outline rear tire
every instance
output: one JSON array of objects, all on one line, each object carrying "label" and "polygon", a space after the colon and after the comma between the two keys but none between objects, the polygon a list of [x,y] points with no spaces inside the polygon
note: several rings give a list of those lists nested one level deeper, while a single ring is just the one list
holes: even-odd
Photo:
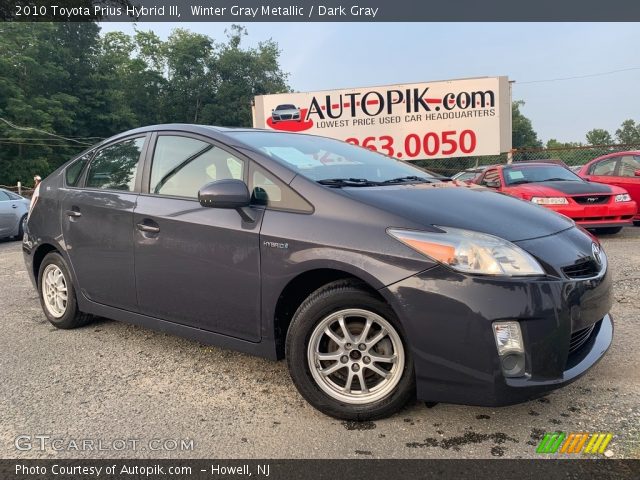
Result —
[{"label": "rear tire", "polygon": [[601,228],[596,228],[595,231],[598,234],[602,234],[611,235],[619,233],[622,229],[624,227],[603,227]]},{"label": "rear tire", "polygon": [[44,258],[40,266],[38,276],[38,291],[42,308],[49,322],[56,327],[62,329],[71,329],[85,325],[91,320],[92,316],[79,311],[74,288],[66,261],[58,252],[50,252]]},{"label": "rear tire", "polygon": [[326,414],[339,419],[360,421],[384,418],[400,410],[415,394],[415,377],[412,357],[401,326],[394,312],[386,303],[353,281],[341,280],[329,284],[317,290],[308,297],[297,310],[288,331],[286,343],[286,357],[292,379],[300,393],[313,407]]}]

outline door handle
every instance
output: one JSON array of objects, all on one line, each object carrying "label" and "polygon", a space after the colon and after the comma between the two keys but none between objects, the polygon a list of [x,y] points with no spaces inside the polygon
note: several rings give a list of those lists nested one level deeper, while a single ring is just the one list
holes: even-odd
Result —
[{"label": "door handle", "polygon": [[82,216],[81,212],[80,212],[76,210],[67,210],[66,209],[65,214],[70,217],[76,217],[74,218],[80,217]]},{"label": "door handle", "polygon": [[160,230],[160,228],[155,226],[147,225],[143,223],[137,223],[137,228],[141,231],[149,233],[158,233]]},{"label": "door handle", "polygon": [[17,207],[17,205],[13,204],[12,207],[14,209],[18,208]]}]

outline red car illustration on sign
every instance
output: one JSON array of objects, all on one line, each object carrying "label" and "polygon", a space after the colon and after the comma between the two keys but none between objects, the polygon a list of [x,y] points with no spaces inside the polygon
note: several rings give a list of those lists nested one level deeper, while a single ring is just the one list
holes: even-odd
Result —
[{"label": "red car illustration on sign", "polygon": [[[617,186],[625,189],[636,203],[640,206],[640,151],[624,151],[610,154],[598,157],[583,166],[577,173],[582,177],[590,181]],[[636,224],[640,224],[640,214],[636,214],[634,221]]]},{"label": "red car illustration on sign", "polygon": [[473,180],[476,183],[548,208],[566,216],[585,228],[594,229],[599,233],[617,234],[623,226],[630,225],[637,214],[637,205],[626,190],[616,186],[586,181],[561,164],[537,162],[524,162],[514,164],[490,166],[484,173]]}]

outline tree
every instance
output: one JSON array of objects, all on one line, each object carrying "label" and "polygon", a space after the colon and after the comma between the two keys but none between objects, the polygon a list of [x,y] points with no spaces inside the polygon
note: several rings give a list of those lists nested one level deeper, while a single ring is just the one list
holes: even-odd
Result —
[{"label": "tree", "polygon": [[277,44],[271,40],[260,43],[257,48],[247,49],[241,49],[242,38],[247,35],[246,29],[234,24],[227,33],[227,43],[217,45],[218,54],[212,61],[209,68],[214,72],[216,88],[216,100],[203,107],[203,120],[209,123],[231,126],[251,126],[252,120],[251,103],[254,96],[272,93],[282,93],[291,91],[287,83],[288,75],[281,71],[278,60],[280,53]]},{"label": "tree", "polygon": [[616,139],[622,144],[629,144],[640,143],[640,124],[636,124],[633,119],[627,119],[622,123],[621,128],[616,130]]},{"label": "tree", "polygon": [[586,133],[586,138],[587,144],[592,145],[609,145],[613,144],[613,140],[609,132],[603,129],[595,128]]},{"label": "tree", "polygon": [[[234,25],[223,42],[218,42],[207,36],[176,28],[165,42],[152,32],[137,31],[131,36],[118,31],[101,35],[97,23],[38,23],[0,22],[0,116],[14,125],[31,127],[27,130],[17,129],[0,120],[0,184],[14,184],[19,180],[28,183],[35,174],[46,175],[73,156],[100,139],[131,128],[158,123],[184,122],[246,126],[251,124],[251,99],[256,95],[290,91],[287,81],[288,75],[280,69],[278,45],[270,40],[259,44],[257,48],[243,48],[241,41],[247,34],[245,29]],[[67,139],[49,136],[42,131],[53,132]]]},{"label": "tree", "polygon": [[542,142],[538,139],[537,134],[533,129],[531,121],[520,112],[520,107],[524,106],[526,102],[519,100],[512,102],[512,147],[517,149],[520,148],[538,148],[542,147]]}]

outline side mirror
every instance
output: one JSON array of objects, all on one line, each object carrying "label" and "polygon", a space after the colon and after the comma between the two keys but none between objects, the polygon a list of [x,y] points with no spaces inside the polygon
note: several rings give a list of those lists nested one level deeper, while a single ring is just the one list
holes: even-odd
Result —
[{"label": "side mirror", "polygon": [[231,179],[225,179],[212,182],[205,185],[198,191],[198,200],[203,207],[234,209],[248,206],[250,202],[250,196],[247,185],[241,180]]},{"label": "side mirror", "polygon": [[639,177],[640,177],[640,169],[636,170],[635,169],[634,176]]},{"label": "side mirror", "polygon": [[223,179],[206,184],[198,191],[198,199],[200,204],[204,207],[228,209],[235,209],[245,222],[254,222],[256,218],[249,207],[251,201],[251,197],[247,186],[244,181],[236,179]]},{"label": "side mirror", "polygon": [[489,188],[496,188],[494,189],[500,188],[500,183],[496,181],[491,181],[487,182],[483,185]]}]

